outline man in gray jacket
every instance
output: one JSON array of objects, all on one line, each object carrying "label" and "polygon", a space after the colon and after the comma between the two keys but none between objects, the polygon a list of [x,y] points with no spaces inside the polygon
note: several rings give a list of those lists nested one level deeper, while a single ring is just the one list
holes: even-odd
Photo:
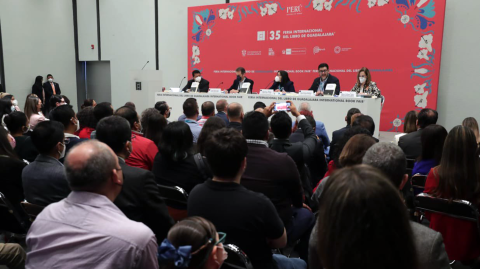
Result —
[{"label": "man in gray jacket", "polygon": [[[392,182],[396,187],[397,185],[400,191],[408,180],[408,174],[406,174],[406,158],[401,148],[391,143],[382,142],[374,145],[368,150],[363,158],[363,164],[367,164],[377,168],[385,174]],[[419,264],[418,268],[427,269],[450,269],[449,260],[445,248],[442,235],[435,231],[416,222],[410,222],[413,234]],[[316,254],[317,236],[317,224],[313,230],[310,238],[309,247],[309,264],[310,268],[321,268],[319,258]]]}]

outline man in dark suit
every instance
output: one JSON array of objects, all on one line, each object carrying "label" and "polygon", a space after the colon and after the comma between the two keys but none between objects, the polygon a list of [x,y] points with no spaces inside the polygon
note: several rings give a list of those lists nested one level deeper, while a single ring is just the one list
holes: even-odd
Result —
[{"label": "man in dark suit", "polygon": [[337,144],[343,136],[346,131],[351,128],[351,119],[353,115],[357,113],[361,113],[359,109],[357,108],[351,108],[347,113],[345,120],[348,124],[346,126],[340,129],[333,132],[332,135],[332,140],[330,144],[330,149],[329,154],[331,160],[335,149],[336,142]]},{"label": "man in dark suit", "polygon": [[340,91],[340,84],[339,79],[329,73],[329,68],[328,64],[324,63],[321,63],[318,67],[318,71],[320,75],[320,77],[316,78],[313,83],[310,89],[308,89],[314,92],[315,92],[317,96],[321,95],[322,97],[324,94],[325,89],[327,85],[328,84],[336,84],[335,95],[339,95]]},{"label": "man in dark suit", "polygon": [[167,120],[167,122],[169,122],[168,119],[169,118],[171,113],[170,109],[171,109],[169,105],[168,105],[166,101],[159,101],[155,104],[154,108],[158,110]]},{"label": "man in dark suit", "polygon": [[250,88],[248,89],[248,93],[252,93],[253,91],[254,80],[249,79],[245,76],[246,70],[242,67],[238,67],[236,70],[237,77],[234,81],[231,87],[226,90],[230,93],[238,93],[239,91],[242,87],[243,83],[250,83]]},{"label": "man in dark suit", "polygon": [[113,116],[102,119],[98,124],[96,131],[96,136],[98,140],[108,145],[115,153],[118,157],[120,166],[123,173],[123,182],[122,191],[116,199],[114,203],[129,219],[143,223],[151,229],[155,234],[157,238],[165,238],[169,230],[174,223],[168,212],[167,208],[164,202],[160,197],[159,191],[152,172],[139,168],[128,166],[125,162],[132,150],[131,133],[130,124],[124,118],[117,116]]},{"label": "man in dark suit", "polygon": [[189,92],[192,86],[192,83],[195,82],[199,82],[199,86],[198,87],[197,92],[208,92],[209,88],[209,81],[201,77],[201,72],[198,70],[194,70],[192,73],[192,79],[188,81],[187,85],[182,89],[182,92]]},{"label": "man in dark suit", "polygon": [[70,193],[70,189],[66,177],[64,166],[59,160],[64,157],[66,148],[64,141],[64,127],[60,122],[52,121],[43,121],[36,125],[32,133],[31,138],[34,145],[40,153],[34,161],[24,168],[22,175],[22,181],[26,200],[31,203],[43,206],[46,206],[52,203],[57,202],[67,197]]},{"label": "man in dark suit", "polygon": [[[50,120],[59,122],[63,124],[64,130],[66,149],[65,155],[76,145],[88,139],[81,139],[77,135],[73,134],[80,129],[80,125],[76,115],[71,105],[63,105],[55,108],[50,112]],[[63,159],[59,160],[63,163]]]},{"label": "man in dark suit", "polygon": [[61,92],[59,84],[53,81],[54,79],[52,75],[48,73],[47,78],[47,83],[46,81],[43,85],[43,87],[45,94],[45,102],[44,104],[46,108],[45,107],[46,112],[50,110],[50,106],[49,101],[51,96],[54,95],[61,95]]},{"label": "man in dark suit", "polygon": [[419,157],[422,151],[421,136],[423,129],[432,124],[436,124],[438,117],[438,112],[432,109],[425,108],[420,111],[417,117],[417,126],[418,130],[400,137],[398,144],[405,154],[408,159],[415,159]]},{"label": "man in dark suit", "polygon": [[216,108],[218,113],[215,116],[219,117],[225,121],[227,127],[229,123],[229,121],[226,113],[227,111],[228,104],[227,100],[223,99],[219,99],[216,104]]}]

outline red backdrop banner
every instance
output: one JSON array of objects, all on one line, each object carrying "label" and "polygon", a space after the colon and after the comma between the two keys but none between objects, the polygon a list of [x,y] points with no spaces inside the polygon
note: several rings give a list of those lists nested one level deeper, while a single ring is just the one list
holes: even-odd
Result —
[{"label": "red backdrop banner", "polygon": [[[324,62],[329,64],[331,74],[339,78],[342,91],[350,91],[356,83],[357,71],[362,67],[367,67],[385,99],[380,126],[381,131],[402,131],[404,115],[411,110],[419,110],[426,107],[436,109],[446,0],[280,0],[276,1],[260,1],[194,7],[188,8],[188,58],[189,74],[194,70],[200,70],[204,78],[210,81],[210,88],[228,88],[234,81],[236,68],[242,66],[247,70],[247,77],[254,80],[254,93],[269,86],[278,70],[286,70],[294,83],[296,91],[309,89],[314,79],[318,77],[318,65]],[[346,115],[346,110],[338,112]]]}]

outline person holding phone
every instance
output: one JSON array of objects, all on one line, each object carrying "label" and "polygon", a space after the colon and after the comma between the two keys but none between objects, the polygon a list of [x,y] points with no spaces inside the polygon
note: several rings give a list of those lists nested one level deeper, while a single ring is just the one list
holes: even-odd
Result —
[{"label": "person holding phone", "polygon": [[284,92],[282,93],[289,92],[295,92],[294,84],[293,81],[290,81],[287,71],[281,70],[277,72],[277,76],[275,77],[275,81],[273,85],[269,88],[275,90],[275,92]]},{"label": "person holding phone", "polygon": [[356,93],[360,95],[369,95],[377,97],[381,97],[381,93],[376,84],[376,83],[371,80],[371,76],[370,72],[367,67],[363,67],[358,71],[357,78],[357,82],[354,86],[351,91]]}]

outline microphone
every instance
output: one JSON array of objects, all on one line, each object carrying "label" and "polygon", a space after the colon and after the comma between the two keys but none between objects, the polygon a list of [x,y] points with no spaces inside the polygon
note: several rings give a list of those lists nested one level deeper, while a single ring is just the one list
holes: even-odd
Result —
[{"label": "microphone", "polygon": [[179,88],[181,88],[181,83],[182,85],[183,81],[186,77],[185,75],[184,79],[183,77],[180,83]]},{"label": "microphone", "polygon": [[215,87],[217,88],[224,83],[222,82],[220,83]]},{"label": "microphone", "polygon": [[147,61],[141,70],[143,70],[145,66],[150,62],[148,61]]},{"label": "microphone", "polygon": [[267,89],[268,85],[269,87],[271,83],[272,84],[274,81],[275,80],[271,81],[263,88],[266,89]]}]

